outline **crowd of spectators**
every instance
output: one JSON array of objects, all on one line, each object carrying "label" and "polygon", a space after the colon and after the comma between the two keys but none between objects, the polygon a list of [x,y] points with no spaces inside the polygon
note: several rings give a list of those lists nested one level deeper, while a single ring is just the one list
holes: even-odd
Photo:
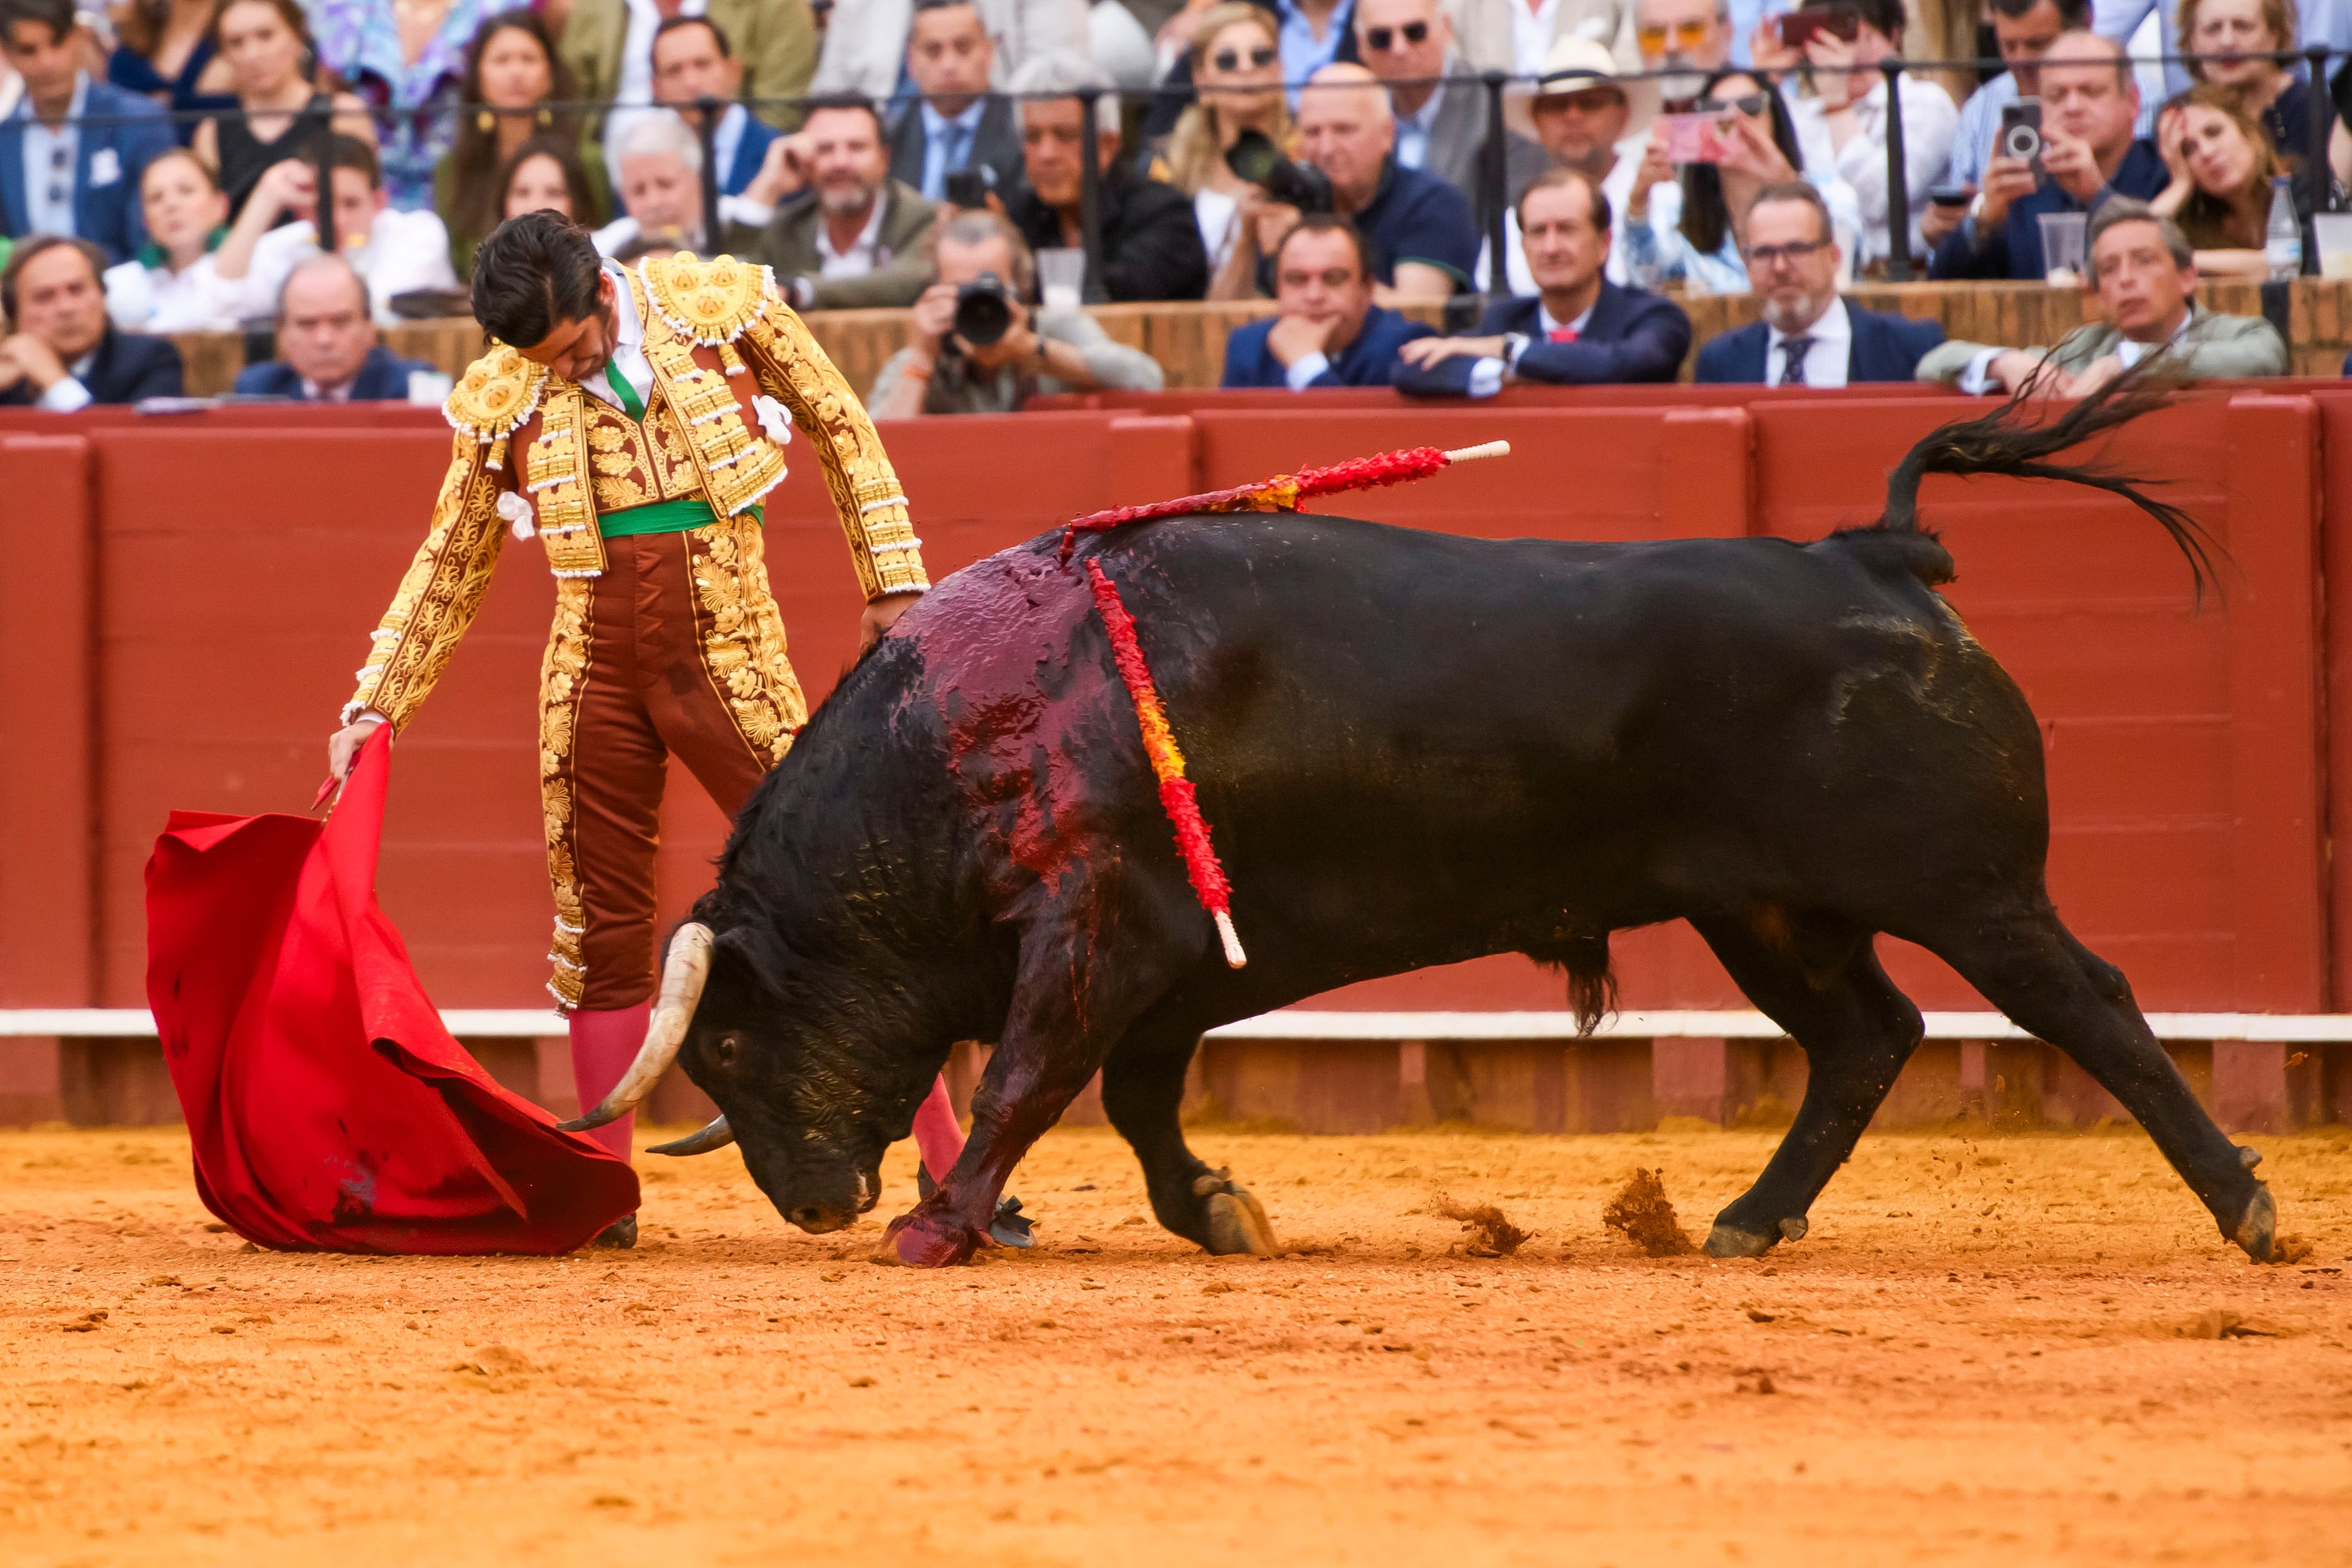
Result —
[{"label": "crowd of spectators", "polygon": [[[1835,0],[1792,21],[1780,0],[0,0],[0,236],[11,337],[0,340],[0,399],[62,406],[162,384],[165,361],[136,345],[173,331],[272,329],[281,355],[239,390],[327,400],[407,395],[409,371],[361,337],[401,319],[462,312],[474,246],[507,216],[551,207],[591,230],[607,256],[723,248],[767,265],[800,308],[909,308],[913,338],[871,389],[880,413],[1017,408],[1034,392],[1157,386],[1159,367],[1106,335],[1080,301],[1270,300],[1272,311],[1229,334],[1223,383],[1296,390],[1388,384],[1413,396],[1489,396],[1509,383],[1671,381],[1689,356],[1693,327],[1677,296],[1753,293],[1760,319],[1700,347],[1698,378],[1818,387],[1918,376],[1979,391],[2019,382],[2018,350],[1986,357],[1928,326],[1851,307],[1842,291],[1902,263],[1933,279],[2049,279],[2044,219],[2081,217],[2083,287],[2163,292],[2149,277],[2273,277],[2273,205],[2284,191],[2315,262],[2309,221],[2352,177],[2352,137],[2337,120],[2352,69],[2324,84],[2273,54],[2339,39],[2334,9],[2286,0],[2162,0],[2163,37],[2189,52],[2152,102],[2121,41],[2158,0],[1983,0],[1984,36],[2005,68],[1954,85],[1949,71],[1883,72],[1915,29],[1904,0]],[[2054,347],[2045,386],[2151,346],[2198,363],[2268,364],[2263,327],[2150,307],[2161,333]],[[983,343],[958,329],[958,301],[982,282],[1006,294],[1010,325]],[[1899,106],[1907,203],[1895,211],[1886,157]],[[2310,166],[2314,129],[2332,137],[2327,166]],[[1517,78],[1496,106],[1482,74]],[[1086,265],[1089,191],[1098,249]]]}]

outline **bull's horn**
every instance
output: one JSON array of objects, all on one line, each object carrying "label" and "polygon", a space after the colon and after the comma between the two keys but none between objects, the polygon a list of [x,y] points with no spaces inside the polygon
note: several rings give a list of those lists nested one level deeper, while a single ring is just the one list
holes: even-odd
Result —
[{"label": "bull's horn", "polygon": [[649,1146],[648,1152],[671,1156],[687,1156],[706,1154],[732,1144],[735,1138],[726,1115],[722,1113],[693,1134],[657,1145]]},{"label": "bull's horn", "polygon": [[681,925],[672,939],[657,998],[651,1017],[645,1042],[624,1077],[595,1108],[580,1117],[559,1124],[564,1131],[583,1131],[603,1126],[635,1110],[678,1055],[707,980],[714,936],[709,927],[695,921]]}]

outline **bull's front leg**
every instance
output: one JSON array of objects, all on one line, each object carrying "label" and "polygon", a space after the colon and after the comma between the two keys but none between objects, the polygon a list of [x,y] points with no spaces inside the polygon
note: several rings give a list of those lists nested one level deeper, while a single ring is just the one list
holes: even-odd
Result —
[{"label": "bull's front leg", "polygon": [[[1137,993],[1139,971],[1158,967],[1123,952],[1108,964],[1076,925],[1024,943],[1020,977],[998,1045],[971,1098],[972,1129],[962,1154],[929,1197],[890,1223],[879,1258],[926,1267],[965,1263],[978,1248],[994,1243],[989,1234],[1005,1183],[1029,1148],[1055,1123],[1099,1067],[1108,1049],[1144,1004]],[[1104,976],[1114,973],[1121,979],[1106,985]]]}]

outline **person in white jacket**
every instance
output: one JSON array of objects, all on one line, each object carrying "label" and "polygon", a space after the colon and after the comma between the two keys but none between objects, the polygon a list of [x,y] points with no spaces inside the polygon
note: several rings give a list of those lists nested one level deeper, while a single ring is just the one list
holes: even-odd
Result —
[{"label": "person in white jacket", "polygon": [[[1811,177],[1832,172],[1852,189],[1862,222],[1861,259],[1866,267],[1891,256],[1887,162],[1887,83],[1879,68],[1883,60],[1900,57],[1905,15],[1902,0],[1853,0],[1860,19],[1857,37],[1850,43],[1819,32],[1804,45],[1814,91],[1786,93],[1806,169]],[[1919,230],[1930,191],[1946,168],[1957,130],[1959,109],[1948,92],[1937,83],[1908,72],[1899,78],[1908,206],[1901,225],[1909,255],[1922,264],[1930,250]]]},{"label": "person in white jacket", "polygon": [[249,298],[242,282],[221,277],[213,253],[226,237],[228,204],[210,172],[191,151],[176,148],[152,160],[141,178],[142,210],[149,242],[139,255],[107,269],[103,277],[109,317],[119,331],[154,334],[236,329],[243,319],[267,313],[268,300]]},{"label": "person in white jacket", "polygon": [[[898,94],[913,12],[913,0],[835,0],[809,93],[813,96],[856,93],[887,106]],[[992,84],[1001,89],[1027,59],[1061,51],[1091,57],[1091,37],[1087,0],[976,0],[983,23],[994,47]]]}]

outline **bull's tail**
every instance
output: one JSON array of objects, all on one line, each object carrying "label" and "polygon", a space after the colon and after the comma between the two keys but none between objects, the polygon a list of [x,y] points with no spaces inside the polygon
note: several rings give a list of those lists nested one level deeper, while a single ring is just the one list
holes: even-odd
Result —
[{"label": "bull's tail", "polygon": [[2210,550],[2217,548],[2201,526],[2180,508],[2146,495],[2141,487],[2151,481],[2089,466],[2054,464],[2046,459],[2166,403],[2165,388],[2149,381],[2144,371],[2122,376],[2050,423],[2028,423],[2021,409],[2032,392],[2031,384],[1989,415],[1940,427],[1917,444],[1891,473],[1882,528],[1896,533],[1918,533],[1917,490],[1926,475],[2000,475],[2055,480],[2102,489],[2127,500],[2159,523],[2187,559],[2200,601],[2209,580],[2219,583]]}]

